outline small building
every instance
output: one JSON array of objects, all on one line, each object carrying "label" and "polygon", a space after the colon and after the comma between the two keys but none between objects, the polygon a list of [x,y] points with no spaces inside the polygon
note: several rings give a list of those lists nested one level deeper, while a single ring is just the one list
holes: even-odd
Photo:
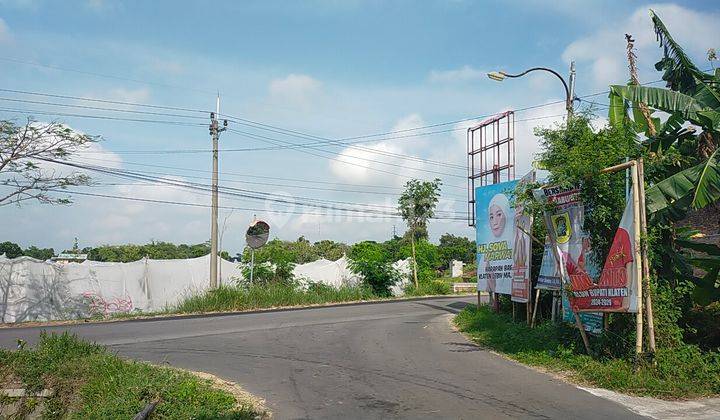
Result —
[{"label": "small building", "polygon": [[51,261],[61,264],[65,264],[73,262],[77,263],[81,263],[87,260],[87,254],[71,253],[61,253],[56,256],[51,258]]}]

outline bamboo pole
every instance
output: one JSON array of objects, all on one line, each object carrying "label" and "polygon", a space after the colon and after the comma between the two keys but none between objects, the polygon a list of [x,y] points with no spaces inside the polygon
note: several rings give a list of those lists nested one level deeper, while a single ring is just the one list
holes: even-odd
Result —
[{"label": "bamboo pole", "polygon": [[526,306],[526,322],[529,327],[531,325],[532,309],[532,286],[528,291],[528,299],[525,306]]},{"label": "bamboo pole", "polygon": [[642,158],[638,158],[638,178],[640,205],[640,216],[642,240],[642,245],[641,249],[642,255],[643,279],[645,298],[645,309],[647,328],[649,349],[651,353],[655,353],[656,347],[653,315],[651,291],[649,285],[650,273],[647,244],[647,220],[645,200],[644,175],[644,163]]},{"label": "bamboo pole", "polygon": [[537,312],[538,304],[540,296],[540,289],[535,288],[535,292],[534,305],[532,316],[531,324],[530,325],[533,329],[535,325]]},{"label": "bamboo pole", "polygon": [[585,348],[588,355],[591,355],[590,345],[589,344],[589,340],[583,324],[578,313],[577,312],[573,312],[575,319],[577,328],[579,329]]},{"label": "bamboo pole", "polygon": [[601,175],[602,174],[616,172],[622,170],[635,166],[636,162],[635,160],[631,160],[629,161],[600,170]]},{"label": "bamboo pole", "polygon": [[[535,316],[537,309],[537,303],[539,296],[539,289],[536,289],[536,295],[534,303],[534,308],[533,310],[532,298],[532,284],[531,281],[529,285],[528,296],[528,301],[526,305],[526,318],[528,326],[534,327],[535,320]],[[524,229],[520,226],[517,226],[518,229],[529,236],[532,241],[540,245],[540,246],[544,246],[544,243],[542,242],[529,232]],[[528,256],[531,257],[531,255]]]},{"label": "bamboo pole", "polygon": [[643,351],[643,321],[642,298],[642,267],[640,247],[641,238],[640,231],[640,207],[638,173],[638,167],[633,159],[631,169],[631,177],[633,185],[632,192],[633,205],[634,249],[635,274],[637,283],[636,298],[637,309],[636,318],[636,355],[641,355]]}]

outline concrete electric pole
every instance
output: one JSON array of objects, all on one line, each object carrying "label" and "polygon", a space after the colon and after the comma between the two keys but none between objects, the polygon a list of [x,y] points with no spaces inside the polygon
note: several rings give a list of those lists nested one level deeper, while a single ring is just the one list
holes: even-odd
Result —
[{"label": "concrete electric pole", "polygon": [[574,110],[575,88],[575,80],[576,76],[575,65],[575,61],[571,61],[570,67],[569,82],[569,100],[567,105],[568,119],[568,123],[573,114]]},{"label": "concrete electric pole", "polygon": [[211,134],[213,146],[213,161],[212,184],[211,237],[210,279],[210,288],[215,289],[218,285],[218,153],[219,133],[225,131],[227,126],[227,120],[224,120],[222,129],[219,126],[217,118],[219,114],[220,106],[220,98],[218,94],[216,104],[216,112],[211,114],[210,134]]}]

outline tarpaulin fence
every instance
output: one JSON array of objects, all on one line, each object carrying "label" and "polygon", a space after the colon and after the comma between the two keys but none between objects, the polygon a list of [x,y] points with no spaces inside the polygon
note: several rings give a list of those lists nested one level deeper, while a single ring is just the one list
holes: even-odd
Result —
[{"label": "tarpaulin fence", "polygon": [[[209,255],[192,259],[158,260],[146,259],[128,263],[110,263],[89,261],[63,264],[41,261],[28,257],[8,259],[0,254],[0,323],[73,319],[110,314],[160,311],[178,304],[184,299],[205,291],[209,288]],[[322,283],[335,287],[357,284],[362,280],[348,268],[348,258],[344,257],[336,261],[322,260],[295,266],[293,273],[303,285],[310,281]],[[221,284],[233,284],[242,277],[241,265],[220,259]],[[401,272],[407,274],[409,270],[409,261],[399,261],[393,265]],[[402,294],[402,285],[392,288],[395,295]]]}]

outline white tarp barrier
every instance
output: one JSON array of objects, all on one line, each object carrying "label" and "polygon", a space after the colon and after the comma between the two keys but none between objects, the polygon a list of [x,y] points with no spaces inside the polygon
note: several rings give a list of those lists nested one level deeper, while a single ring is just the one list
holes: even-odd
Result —
[{"label": "white tarp barrier", "polygon": [[309,281],[322,283],[328,285],[338,288],[342,286],[353,286],[360,283],[361,278],[349,268],[349,262],[348,257],[344,256],[336,261],[321,259],[309,263],[296,265],[293,270],[293,275],[300,281],[303,286]]},{"label": "white tarp barrier", "polygon": [[[203,292],[209,288],[209,256],[180,260],[157,260],[145,259],[128,263],[111,263],[90,261],[62,264],[41,261],[26,257],[8,259],[0,254],[0,322],[4,323],[81,318],[96,315],[158,311],[177,304],[187,297]],[[335,287],[358,285],[362,278],[349,269],[349,260],[344,256],[336,261],[322,260],[295,266],[293,273],[303,283],[308,281],[319,282]],[[221,284],[233,284],[242,277],[240,264],[221,260]],[[392,295],[402,295],[404,286],[409,283],[410,260],[401,260],[392,265],[404,276],[402,282],[392,287]]]},{"label": "white tarp barrier", "polygon": [[412,275],[412,269],[411,260],[409,257],[408,259],[396,261],[393,265],[393,268],[400,273],[401,277],[401,281],[390,288],[391,292],[393,296],[403,296],[405,287],[410,284],[410,279]]},{"label": "white tarp barrier", "polygon": [[[178,303],[184,298],[207,289],[209,274],[209,256],[182,260],[152,260],[148,259],[127,263],[110,263],[87,261],[80,264],[76,263],[60,264],[45,262],[26,257],[11,259],[0,256],[0,321],[5,323],[40,320],[81,318],[86,316],[161,310]],[[242,276],[237,264],[221,260],[222,268],[221,284],[227,284]]]}]

